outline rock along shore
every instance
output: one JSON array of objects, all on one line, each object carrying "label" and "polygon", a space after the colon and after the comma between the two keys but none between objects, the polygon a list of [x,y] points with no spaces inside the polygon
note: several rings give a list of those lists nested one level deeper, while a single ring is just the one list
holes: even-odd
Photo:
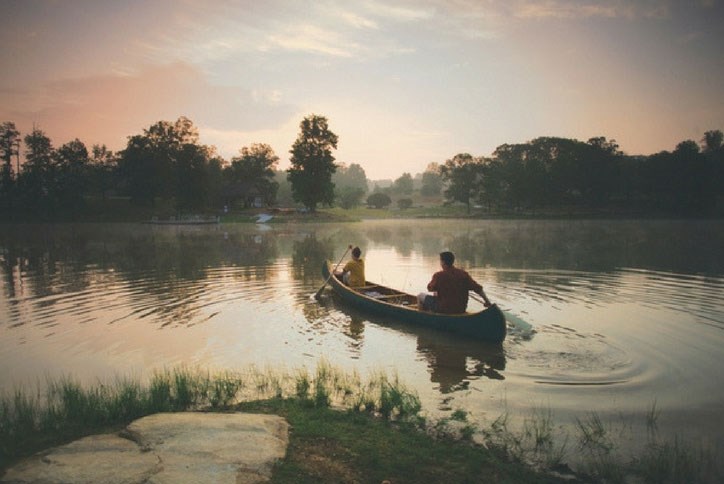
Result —
[{"label": "rock along shore", "polygon": [[0,479],[1,483],[34,483],[73,484],[90,483],[100,484],[131,483],[198,483],[203,482],[226,483],[255,483],[269,481],[274,462],[285,457],[288,440],[288,423],[281,416],[237,413],[230,414],[208,413],[166,413],[148,416],[135,421],[119,433],[89,436],[70,443],[41,452],[15,465]]}]

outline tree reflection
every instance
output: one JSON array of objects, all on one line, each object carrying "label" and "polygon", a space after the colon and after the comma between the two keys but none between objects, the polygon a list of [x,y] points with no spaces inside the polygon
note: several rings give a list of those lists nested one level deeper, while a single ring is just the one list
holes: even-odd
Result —
[{"label": "tree reflection", "polygon": [[334,295],[330,292],[318,299],[308,298],[302,305],[302,311],[309,325],[309,329],[318,333],[338,332],[347,337],[345,344],[354,354],[358,354],[364,342],[365,319],[361,315],[348,311],[341,311],[337,308],[339,302]]},{"label": "tree reflection", "polygon": [[607,272],[622,267],[634,267],[658,270],[679,270],[685,272],[722,273],[724,268],[720,255],[720,243],[724,234],[715,225],[691,221],[569,221],[528,220],[524,221],[481,221],[449,238],[442,244],[454,252],[457,258],[469,266],[487,266],[524,269],[550,269]]},{"label": "tree reflection", "polygon": [[[119,287],[129,287],[135,310],[142,317],[154,316],[163,326],[185,324],[198,319],[200,308],[198,301],[211,270],[218,267],[234,268],[223,275],[242,281],[264,281],[273,278],[277,265],[270,263],[278,258],[276,236],[272,233],[260,233],[256,231],[223,231],[218,228],[170,227],[109,225],[68,225],[57,226],[36,225],[18,226],[12,235],[5,232],[0,237],[0,269],[3,273],[5,296],[12,302],[21,296],[37,307],[50,306],[64,301],[65,296],[74,298],[90,289],[108,295]],[[83,300],[77,304],[93,305],[93,300]]]},{"label": "tree reflection", "polygon": [[296,280],[302,281],[306,283],[310,281],[319,281],[321,278],[321,269],[324,261],[333,259],[334,245],[331,238],[318,240],[315,233],[306,236],[303,240],[294,241],[292,249],[292,277]]}]

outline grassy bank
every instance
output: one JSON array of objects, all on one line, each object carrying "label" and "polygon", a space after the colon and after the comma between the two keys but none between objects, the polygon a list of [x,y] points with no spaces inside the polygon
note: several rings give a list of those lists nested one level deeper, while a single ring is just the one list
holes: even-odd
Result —
[{"label": "grassy bank", "polygon": [[395,377],[379,371],[365,379],[322,362],[312,371],[305,368],[288,371],[252,367],[242,372],[211,372],[185,368],[156,372],[145,384],[128,378],[87,388],[70,379],[51,382],[43,389],[31,393],[19,390],[0,399],[0,470],[35,452],[91,434],[120,430],[133,420],[152,413],[184,411],[239,411],[275,413],[288,419],[292,427],[287,458],[275,468],[274,482],[489,482],[557,482],[553,469],[573,476],[565,461],[574,452],[583,473],[573,478],[586,481],[623,482],[633,476],[644,482],[716,482],[714,463],[708,453],[682,441],[665,442],[654,438],[659,411],[654,406],[647,417],[647,425],[653,437],[640,453],[623,457],[617,453],[617,434],[594,413],[578,422],[575,434],[561,439],[550,412],[536,411],[524,419],[522,428],[512,428],[506,414],[484,427],[473,424],[464,410],[458,409],[446,418],[434,420],[425,417],[418,397]]}]

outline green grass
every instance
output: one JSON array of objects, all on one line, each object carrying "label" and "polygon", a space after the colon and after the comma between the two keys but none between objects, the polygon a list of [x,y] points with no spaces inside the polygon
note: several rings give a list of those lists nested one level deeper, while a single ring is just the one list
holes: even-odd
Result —
[{"label": "green grass", "polygon": [[345,373],[322,360],[312,375],[305,368],[289,373],[270,368],[260,369],[253,367],[244,372],[222,372],[213,374],[196,369],[183,367],[157,372],[144,384],[132,379],[119,379],[114,382],[87,387],[70,378],[49,382],[42,391],[30,392],[19,390],[10,395],[0,397],[0,469],[21,457],[26,456],[44,448],[73,440],[86,435],[121,428],[137,418],[159,412],[172,412],[205,409],[226,410],[241,401],[274,398],[280,399],[295,398],[316,407],[328,407],[332,405],[363,411],[392,420],[400,420],[417,414],[420,409],[419,398],[393,377],[378,373],[363,381],[357,373]]},{"label": "green grass", "polygon": [[522,483],[557,482],[552,478],[535,472],[525,466],[511,464],[506,457],[460,440],[431,438],[414,423],[406,421],[393,422],[364,413],[335,411],[327,407],[313,406],[310,401],[274,399],[240,404],[238,410],[282,415],[288,420],[292,428],[287,456],[274,470],[273,483],[315,483],[362,482],[379,483],[387,480],[393,483],[446,482],[518,482]]},{"label": "green grass", "polygon": [[675,437],[674,442],[661,440],[655,431],[660,412],[654,403],[645,416],[648,441],[639,453],[623,453],[617,442],[626,437],[593,411],[576,422],[573,449],[568,447],[569,433],[556,423],[550,410],[536,409],[523,419],[521,425],[514,429],[506,412],[484,428],[472,423],[468,411],[458,408],[449,417],[432,420],[424,417],[418,395],[406,387],[396,375],[378,371],[363,379],[356,371],[344,371],[323,360],[312,370],[301,368],[290,371],[253,367],[241,372],[211,372],[183,367],[156,372],[144,383],[124,377],[109,383],[86,387],[69,378],[49,382],[44,389],[31,392],[20,390],[0,397],[0,471],[26,455],[91,434],[118,431],[137,418],[157,412],[242,410],[274,413],[287,417],[292,427],[289,455],[275,470],[274,482],[477,482],[553,482],[557,480],[542,471],[549,469],[565,469],[566,457],[573,457],[586,480],[597,482],[627,482],[633,477],[641,483],[717,482],[722,470],[709,451]]},{"label": "green grass", "polygon": [[337,207],[320,209],[320,213],[325,213],[335,217],[353,219],[351,220],[374,219],[411,218],[427,217],[434,218],[455,218],[466,217],[469,215],[465,207],[460,205],[430,205],[426,206],[416,206],[402,210],[394,206],[382,209],[369,208],[362,206],[349,209],[344,209]]}]

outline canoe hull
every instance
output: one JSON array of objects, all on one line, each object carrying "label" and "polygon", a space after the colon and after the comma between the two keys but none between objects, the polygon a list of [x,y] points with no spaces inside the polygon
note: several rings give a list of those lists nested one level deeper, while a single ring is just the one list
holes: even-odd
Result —
[{"label": "canoe hull", "polygon": [[[494,343],[500,343],[505,339],[507,331],[505,317],[501,310],[495,304],[481,312],[450,315],[417,310],[416,305],[410,304],[405,306],[391,303],[371,297],[353,290],[344,284],[336,277],[329,277],[331,268],[329,262],[324,262],[322,269],[322,274],[325,279],[329,278],[329,283],[336,293],[346,302],[364,311],[397,320],[452,332],[462,335]],[[413,296],[405,295],[411,300]],[[374,284],[368,281],[368,285]]]}]

